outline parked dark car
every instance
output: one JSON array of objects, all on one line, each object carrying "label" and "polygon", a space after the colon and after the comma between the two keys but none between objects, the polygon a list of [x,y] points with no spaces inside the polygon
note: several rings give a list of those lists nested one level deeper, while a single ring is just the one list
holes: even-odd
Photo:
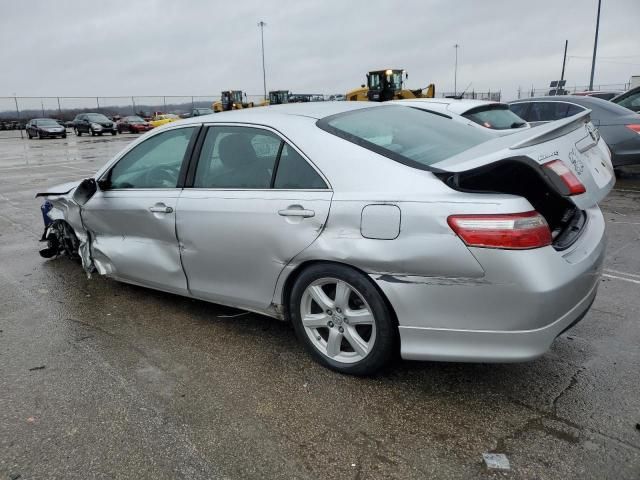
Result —
[{"label": "parked dark car", "polygon": [[212,114],[215,112],[210,108],[194,108],[191,113],[191,117],[195,117]]},{"label": "parked dark car", "polygon": [[29,121],[26,125],[26,131],[29,139],[36,137],[40,139],[44,138],[57,137],[66,138],[66,129],[56,121],[54,119],[46,118],[37,118]]},{"label": "parked dark car", "polygon": [[145,132],[150,130],[154,127],[142,118],[138,116],[128,116],[121,119],[117,123],[117,127],[118,133],[122,133],[126,132],[131,133],[140,133]]},{"label": "parked dark car", "polygon": [[605,100],[611,100],[616,96],[622,93],[621,91],[605,91],[595,90],[591,91],[576,92],[572,95],[583,96],[588,96],[598,98]]},{"label": "parked dark car", "polygon": [[530,98],[509,102],[510,109],[533,126],[575,115],[587,109],[591,109],[591,119],[612,152],[612,165],[618,170],[622,167],[640,167],[640,115],[612,102],[593,97],[568,95]]},{"label": "parked dark car", "polygon": [[640,85],[627,91],[611,99],[611,102],[615,103],[621,106],[629,109],[637,113],[640,113]]},{"label": "parked dark car", "polygon": [[104,133],[110,133],[113,135],[117,135],[117,128],[115,123],[102,114],[98,113],[86,113],[77,115],[74,121],[74,130],[77,136],[80,136],[84,133],[95,135],[101,135]]}]

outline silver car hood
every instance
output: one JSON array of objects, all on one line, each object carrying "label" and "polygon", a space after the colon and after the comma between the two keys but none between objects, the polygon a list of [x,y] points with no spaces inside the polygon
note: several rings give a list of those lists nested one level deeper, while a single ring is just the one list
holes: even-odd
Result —
[{"label": "silver car hood", "polygon": [[43,192],[38,192],[35,197],[59,196],[68,194],[76,188],[80,184],[82,180],[77,181],[69,182],[50,187]]}]

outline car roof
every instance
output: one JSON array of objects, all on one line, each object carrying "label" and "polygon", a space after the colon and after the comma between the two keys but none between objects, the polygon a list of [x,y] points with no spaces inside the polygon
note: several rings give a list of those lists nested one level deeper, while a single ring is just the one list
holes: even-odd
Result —
[{"label": "car roof", "polygon": [[541,101],[564,102],[571,102],[587,106],[587,104],[594,105],[600,105],[603,103],[609,104],[611,102],[595,97],[580,95],[559,95],[557,96],[549,96],[529,97],[507,102],[510,104],[524,102]]},{"label": "car roof", "polygon": [[632,111],[613,102],[595,97],[587,96],[562,95],[560,96],[546,96],[526,98],[512,101],[507,103],[512,104],[538,102],[559,102],[572,103],[583,107],[592,110],[592,118],[599,118],[622,117],[620,116],[630,117],[637,115]]},{"label": "car roof", "polygon": [[486,105],[499,104],[499,102],[485,100],[469,99],[445,98],[426,98],[424,99],[406,99],[394,101],[392,103],[403,104],[413,104],[417,106],[426,107],[428,106],[437,111],[444,112],[449,112],[461,115],[470,110],[477,107]]},{"label": "car roof", "polygon": [[221,112],[197,117],[184,120],[182,124],[191,123],[200,123],[209,121],[252,122],[261,121],[268,122],[270,118],[297,117],[306,117],[314,119],[320,119],[332,115],[355,110],[379,106],[384,104],[373,102],[368,102],[352,101],[350,102],[315,102],[293,103],[280,105],[255,107],[251,108]]}]

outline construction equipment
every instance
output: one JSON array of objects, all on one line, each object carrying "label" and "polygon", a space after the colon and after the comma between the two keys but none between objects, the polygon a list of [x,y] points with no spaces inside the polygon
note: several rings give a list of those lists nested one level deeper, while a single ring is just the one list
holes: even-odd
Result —
[{"label": "construction equipment", "polygon": [[248,102],[246,93],[239,90],[233,90],[231,91],[225,91],[221,92],[221,99],[213,103],[211,107],[215,113],[219,112],[254,107],[254,102]]},{"label": "construction equipment", "polygon": [[269,91],[269,97],[268,104],[273,105],[284,104],[289,103],[290,92],[286,90],[277,90],[275,91]]},{"label": "construction equipment", "polygon": [[423,89],[412,90],[405,87],[404,82],[408,79],[408,75],[405,70],[397,69],[388,69],[384,70],[370,71],[367,75],[367,86],[363,85],[359,88],[347,92],[346,99],[350,101],[375,101],[380,102],[399,99],[432,98],[435,97],[435,85],[432,83]]}]

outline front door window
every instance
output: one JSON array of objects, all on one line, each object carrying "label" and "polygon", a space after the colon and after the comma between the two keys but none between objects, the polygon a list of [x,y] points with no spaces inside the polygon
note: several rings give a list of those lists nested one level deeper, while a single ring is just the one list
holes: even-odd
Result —
[{"label": "front door window", "polygon": [[190,141],[196,127],[190,127],[170,130],[156,135],[139,144],[121,158],[108,174],[108,185],[110,189],[125,189],[176,188],[182,164]]}]

